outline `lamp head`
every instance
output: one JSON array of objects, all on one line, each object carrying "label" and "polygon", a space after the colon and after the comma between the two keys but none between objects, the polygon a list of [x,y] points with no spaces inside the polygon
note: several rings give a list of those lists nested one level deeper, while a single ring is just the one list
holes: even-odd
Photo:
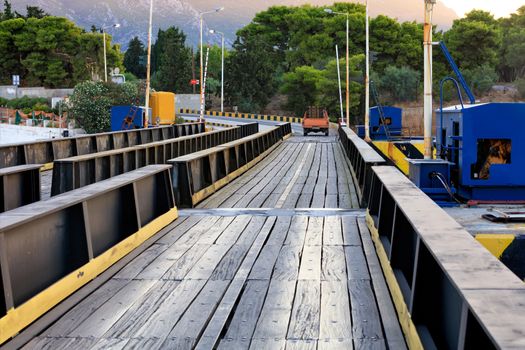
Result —
[{"label": "lamp head", "polygon": [[334,12],[332,9],[326,8],[325,7],[324,12],[325,12],[329,14],[333,14]]},{"label": "lamp head", "polygon": [[215,11],[218,12],[225,10],[224,9],[224,7],[218,7],[220,8],[216,8]]},{"label": "lamp head", "polygon": [[120,23],[118,23],[114,24],[115,29],[116,28],[119,28],[121,26]]}]

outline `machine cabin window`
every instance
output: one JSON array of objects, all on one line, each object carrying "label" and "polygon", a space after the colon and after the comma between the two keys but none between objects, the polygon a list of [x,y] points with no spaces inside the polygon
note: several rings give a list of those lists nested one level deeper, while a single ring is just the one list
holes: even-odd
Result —
[{"label": "machine cabin window", "polygon": [[487,180],[490,178],[490,169],[493,164],[511,164],[511,154],[512,148],[510,139],[477,139],[477,160],[475,164],[472,164],[471,175],[472,179]]}]

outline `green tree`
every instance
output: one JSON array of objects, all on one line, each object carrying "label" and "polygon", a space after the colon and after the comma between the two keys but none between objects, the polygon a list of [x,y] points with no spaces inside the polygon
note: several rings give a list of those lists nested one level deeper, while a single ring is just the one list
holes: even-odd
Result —
[{"label": "green tree", "polygon": [[393,102],[414,101],[418,95],[418,88],[420,84],[421,73],[416,71],[409,67],[404,66],[400,68],[393,66],[387,67],[377,83],[378,87],[381,91],[383,96],[387,93],[391,97]]},{"label": "green tree", "polygon": [[280,91],[288,96],[286,107],[297,115],[301,116],[308,107],[318,105],[320,101],[320,94],[319,87],[324,76],[322,71],[309,66],[296,67],[293,72],[285,73],[283,77],[284,83]]},{"label": "green tree", "polygon": [[134,74],[137,77],[141,79],[145,78],[146,74],[146,67],[142,59],[146,54],[146,50],[143,44],[138,37],[135,37],[129,41],[128,49],[125,54],[123,64],[127,71]]},{"label": "green tree", "polygon": [[191,89],[189,82],[192,76],[191,71],[191,61],[193,58],[191,54],[191,49],[185,46],[186,35],[176,27],[171,27],[164,31],[160,29],[158,39],[154,46],[154,52],[156,52],[156,68],[152,80],[152,85],[155,89],[165,91],[170,91],[178,93],[188,93]]},{"label": "green tree", "polygon": [[8,0],[4,0],[4,10],[2,14],[0,14],[0,19],[3,20],[8,20],[13,19],[15,18],[15,14],[12,12],[12,8],[11,4]]},{"label": "green tree", "polygon": [[109,83],[86,81],[75,86],[74,91],[70,99],[70,105],[68,108],[69,117],[74,119],[86,132],[91,133],[104,132],[110,130],[110,107],[116,105],[129,105],[133,104],[137,96],[137,85],[130,83],[126,83],[119,85],[113,83]]},{"label": "green tree", "polygon": [[242,41],[238,38],[233,46],[234,50],[228,58],[226,63],[225,86],[225,95],[230,105],[235,105],[245,112],[256,112],[262,110],[268,103],[270,99],[277,91],[277,79],[276,74],[279,70],[279,62],[275,60],[276,56],[274,52],[267,49],[267,44],[256,38],[246,41]]},{"label": "green tree", "polygon": [[487,12],[479,10],[474,10],[466,14],[465,18],[455,20],[451,29],[444,36],[445,42],[455,58],[456,62],[461,69],[473,69],[486,63],[495,67],[498,62],[498,54],[500,42],[500,31],[497,22],[491,14]]},{"label": "green tree", "polygon": [[470,70],[464,70],[463,74],[467,82],[470,86],[474,93],[479,94],[483,94],[489,91],[496,82],[498,78],[498,76],[494,68],[488,64],[484,64],[480,66]]},{"label": "green tree", "polygon": [[521,77],[525,77],[525,5],[524,5],[508,18],[501,19],[500,22],[502,33],[502,43],[500,53],[500,63],[498,67],[499,73],[503,80],[508,81],[513,81]]}]

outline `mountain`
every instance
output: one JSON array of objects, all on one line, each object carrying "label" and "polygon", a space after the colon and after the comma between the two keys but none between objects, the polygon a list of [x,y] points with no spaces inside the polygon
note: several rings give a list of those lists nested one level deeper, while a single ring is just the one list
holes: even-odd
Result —
[{"label": "mountain", "polygon": [[[199,12],[209,10],[221,6],[226,7],[224,11],[205,16],[205,39],[214,42],[219,42],[217,37],[208,37],[208,29],[212,28],[225,33],[227,42],[231,44],[235,39],[235,32],[250,22],[256,13],[264,10],[273,5],[283,5],[298,6],[306,3],[319,6],[331,4],[335,1],[321,0],[219,0],[215,1],[205,0],[154,0],[154,34],[161,28],[166,28],[173,25],[180,27],[187,35],[189,44],[197,45],[199,38]],[[12,0],[13,8],[23,13],[26,5],[38,6],[53,15],[66,17],[88,30],[93,24],[97,27],[120,23],[121,27],[117,29],[112,28],[107,30],[114,38],[125,49],[130,39],[137,35],[145,42],[147,38],[149,6],[150,0]],[[423,0],[370,0],[370,16],[384,14],[402,21],[422,21],[423,13]],[[435,7],[434,21],[440,28],[447,29],[458,16],[453,10],[440,3]]]}]

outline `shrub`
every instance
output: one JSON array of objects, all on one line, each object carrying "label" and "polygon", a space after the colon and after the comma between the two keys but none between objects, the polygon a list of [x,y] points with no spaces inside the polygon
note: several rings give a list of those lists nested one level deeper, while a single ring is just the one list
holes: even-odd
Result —
[{"label": "shrub", "polygon": [[378,82],[379,93],[383,92],[389,94],[395,102],[409,101],[413,101],[417,98],[420,81],[420,73],[412,68],[404,67],[399,68],[392,66],[388,66],[385,70]]},{"label": "shrub", "polygon": [[487,93],[492,87],[496,83],[498,76],[494,68],[487,64],[485,64],[478,67],[472,69],[468,69],[463,71],[464,76],[467,82],[475,94],[479,94],[479,95]]},{"label": "shrub", "polygon": [[525,78],[522,78],[515,81],[515,83],[516,87],[521,98],[525,99]]}]

